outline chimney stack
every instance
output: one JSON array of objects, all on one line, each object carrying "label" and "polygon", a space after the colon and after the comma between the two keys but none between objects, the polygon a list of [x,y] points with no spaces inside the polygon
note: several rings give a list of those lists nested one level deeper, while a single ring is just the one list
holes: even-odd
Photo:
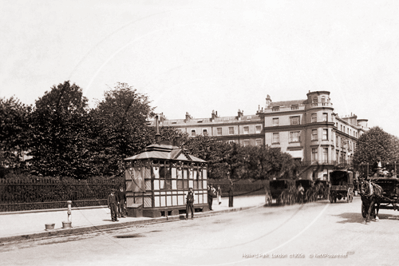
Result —
[{"label": "chimney stack", "polygon": [[272,101],[270,95],[267,95],[266,100],[266,108],[270,108],[269,107]]},{"label": "chimney stack", "polygon": [[190,116],[188,112],[186,112],[185,118],[185,122],[189,122],[192,117]]}]

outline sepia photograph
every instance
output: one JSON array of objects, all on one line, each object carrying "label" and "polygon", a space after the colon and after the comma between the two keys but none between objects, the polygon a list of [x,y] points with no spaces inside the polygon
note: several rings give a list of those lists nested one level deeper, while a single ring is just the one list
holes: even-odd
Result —
[{"label": "sepia photograph", "polygon": [[397,111],[399,96],[399,2],[384,0],[249,0],[130,0],[12,1],[0,0],[0,240],[1,265],[144,265],[218,266],[225,265],[398,265],[399,255],[395,250],[399,243],[399,115]]}]

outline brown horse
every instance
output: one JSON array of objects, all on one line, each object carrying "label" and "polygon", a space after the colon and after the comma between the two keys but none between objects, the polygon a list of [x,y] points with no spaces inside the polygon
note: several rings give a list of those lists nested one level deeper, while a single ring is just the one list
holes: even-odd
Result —
[{"label": "brown horse", "polygon": [[379,219],[378,216],[381,200],[384,198],[383,193],[383,189],[378,185],[370,181],[363,180],[359,183],[360,189],[360,194],[362,201],[362,213],[364,217],[365,215],[365,221],[367,224],[370,220],[370,216],[373,216],[376,221],[380,220]]}]

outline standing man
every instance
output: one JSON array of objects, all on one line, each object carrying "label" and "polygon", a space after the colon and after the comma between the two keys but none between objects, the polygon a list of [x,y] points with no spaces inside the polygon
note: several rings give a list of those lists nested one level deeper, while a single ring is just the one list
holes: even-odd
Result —
[{"label": "standing man", "polygon": [[127,217],[125,215],[126,210],[125,209],[126,197],[126,193],[121,185],[120,189],[117,194],[118,202],[118,217],[123,217],[123,218]]},{"label": "standing man", "polygon": [[186,194],[186,219],[188,219],[189,210],[190,212],[191,210],[191,217],[193,220],[194,216],[194,206],[195,194],[192,187],[190,187],[188,192]]},{"label": "standing man", "polygon": [[116,221],[118,221],[117,216],[117,196],[115,194],[116,189],[112,189],[111,192],[111,193],[108,197],[108,208],[110,209],[111,213],[111,218],[113,222]]},{"label": "standing man", "polygon": [[212,186],[210,185],[208,185],[208,205],[210,210],[214,210],[212,209],[212,205],[214,193],[212,189]]}]

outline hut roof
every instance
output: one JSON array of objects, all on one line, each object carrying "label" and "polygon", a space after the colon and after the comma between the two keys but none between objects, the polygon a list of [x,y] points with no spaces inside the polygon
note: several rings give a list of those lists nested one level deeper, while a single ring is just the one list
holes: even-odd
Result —
[{"label": "hut roof", "polygon": [[160,143],[162,144],[153,144],[146,147],[144,151],[136,155],[129,157],[123,160],[139,160],[152,159],[167,160],[186,161],[193,162],[206,163],[206,161],[191,155],[190,155],[184,150],[176,146]]}]

